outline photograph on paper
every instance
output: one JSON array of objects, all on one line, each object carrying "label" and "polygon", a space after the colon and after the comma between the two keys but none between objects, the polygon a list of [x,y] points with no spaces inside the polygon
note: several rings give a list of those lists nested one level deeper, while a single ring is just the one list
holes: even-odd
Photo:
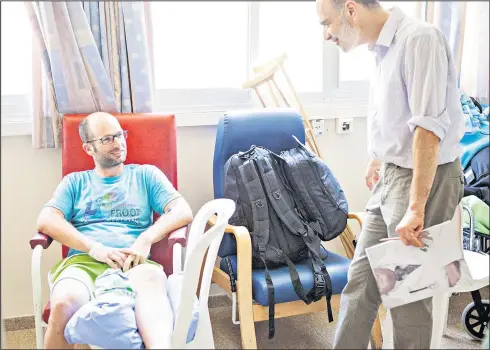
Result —
[{"label": "photograph on paper", "polygon": [[384,306],[388,309],[430,297],[440,293],[445,293],[467,284],[471,282],[471,276],[463,256],[462,239],[462,232],[452,229],[448,221],[427,229],[421,233],[420,240],[425,246],[421,248],[406,246],[399,240],[391,240],[366,249],[367,254]]}]

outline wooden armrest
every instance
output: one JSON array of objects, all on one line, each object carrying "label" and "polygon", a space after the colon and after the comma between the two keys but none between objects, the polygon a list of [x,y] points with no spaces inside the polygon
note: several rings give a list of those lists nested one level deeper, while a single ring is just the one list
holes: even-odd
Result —
[{"label": "wooden armrest", "polygon": [[179,243],[182,247],[185,247],[187,243],[187,235],[189,227],[190,226],[185,226],[170,233],[168,237],[168,242],[169,246],[173,246],[175,243]]},{"label": "wooden armrest", "polygon": [[[240,281],[247,281],[251,288],[252,260],[252,246],[251,241],[250,234],[247,228],[243,226],[237,226],[227,225],[224,232],[233,234],[236,240],[237,246],[237,273],[238,277],[237,286],[240,285]],[[214,214],[208,221],[209,226],[215,226],[217,218]]]},{"label": "wooden armrest", "polygon": [[357,213],[349,213],[348,215],[348,219],[353,219],[357,221],[361,229],[362,229],[362,220],[360,216],[358,216],[363,214]]},{"label": "wooden armrest", "polygon": [[39,232],[31,238],[30,243],[31,249],[33,249],[38,245],[42,245],[43,249],[47,249],[51,244],[53,240],[53,239],[45,234]]},{"label": "wooden armrest", "polygon": [[[246,244],[245,241],[247,241],[251,244],[250,234],[247,228],[243,226],[238,226],[228,225],[224,228],[226,233],[230,233],[234,235],[236,239],[238,245],[238,241],[244,241],[244,244]],[[214,226],[216,223],[217,218],[216,215],[212,215],[208,221],[209,226]]]},{"label": "wooden armrest", "polygon": [[[238,302],[238,309],[241,325],[245,324],[248,330],[241,333],[242,342],[243,348],[250,349],[257,349],[256,342],[255,332],[253,328],[254,320],[252,289],[252,247],[250,234],[247,228],[242,226],[237,226],[227,225],[224,232],[233,234],[236,240],[237,248],[237,276],[236,287]],[[219,267],[215,267],[215,272],[213,273],[213,281],[221,285],[222,287],[231,292],[229,276],[223,271]],[[208,221],[208,225],[215,226],[217,218],[214,214]],[[216,275],[217,280],[214,279]],[[220,279],[221,283],[218,282]]]}]

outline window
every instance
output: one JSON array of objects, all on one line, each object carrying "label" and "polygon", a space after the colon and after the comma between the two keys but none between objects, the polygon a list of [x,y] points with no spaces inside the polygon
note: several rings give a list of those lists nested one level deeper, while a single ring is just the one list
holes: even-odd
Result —
[{"label": "window", "polygon": [[1,2],[1,38],[2,54],[1,73],[2,77],[1,84],[2,95],[10,95],[29,94],[32,84],[31,71],[31,57],[32,53],[31,40],[31,26],[28,19],[25,6],[22,2],[4,2]]},{"label": "window", "polygon": [[32,110],[30,97],[32,86],[32,50],[31,25],[28,18],[25,6],[23,2],[9,2],[1,1],[1,51],[2,55],[1,60],[1,119],[2,123],[12,123],[28,125],[32,119]]},{"label": "window", "polygon": [[297,92],[321,93],[323,89],[323,29],[318,23],[315,2],[264,2],[260,4],[259,21],[259,37],[258,62],[265,62],[286,52],[289,58],[285,61],[285,68]]},{"label": "window", "polygon": [[[288,54],[285,67],[289,77],[303,102],[318,101],[337,97],[339,68],[338,59],[338,49],[334,47],[327,48],[323,38],[323,28],[319,25],[315,2],[296,1],[264,2],[205,2],[152,2],[152,9],[155,69],[156,104],[158,110],[178,109],[181,105],[196,111],[201,107],[206,109],[224,110],[228,106],[250,106],[252,93],[242,88],[242,84],[251,76],[253,66],[266,62],[284,53]],[[350,91],[346,91],[344,97],[356,97]],[[280,73],[278,83],[285,84],[283,77]],[[357,95],[367,97],[367,90]],[[289,90],[286,85],[283,91],[288,94]]]},{"label": "window", "polygon": [[[179,106],[212,106],[222,111],[224,105],[233,106],[251,103],[251,92],[240,87],[250,76],[252,66],[263,63],[284,53],[289,54],[284,66],[302,102],[344,99],[350,103],[355,99],[365,101],[368,95],[369,78],[374,64],[374,58],[365,45],[347,54],[343,53],[333,44],[324,42],[322,28],[318,23],[315,2],[308,1],[240,2],[156,2],[152,3],[154,30],[155,83],[157,91],[157,105],[162,109]],[[394,2],[382,0],[382,5],[386,8],[397,6],[412,16],[422,3],[415,1]]]},{"label": "window", "polygon": [[236,104],[246,99],[249,93],[240,87],[246,79],[248,66],[248,22],[249,18],[247,2],[168,2],[151,2],[154,37],[155,87],[157,91],[157,104],[161,106],[179,106],[191,104],[196,105]]}]

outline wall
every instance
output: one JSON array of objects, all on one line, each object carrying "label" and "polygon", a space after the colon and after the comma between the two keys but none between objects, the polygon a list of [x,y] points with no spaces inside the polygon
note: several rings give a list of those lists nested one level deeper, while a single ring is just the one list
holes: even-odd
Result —
[{"label": "wall", "polygon": [[[1,164],[2,168],[1,185],[1,247],[2,317],[7,318],[33,314],[30,272],[31,252],[28,241],[35,232],[37,216],[41,207],[50,197],[57,184],[61,179],[61,153],[59,149],[36,150],[32,148],[30,136],[1,137]],[[355,118],[354,123],[354,133],[339,136],[335,132],[334,120],[326,120],[326,132],[317,139],[326,161],[339,180],[348,198],[351,211],[362,211],[370,193],[364,186],[363,173],[368,158],[365,151],[366,137],[366,118]],[[203,126],[201,127],[183,127],[178,129],[179,188],[191,205],[195,213],[207,201],[213,198],[212,181],[212,163],[216,126]],[[48,269],[57,262],[60,256],[60,245],[54,242],[51,247],[43,254],[42,265],[43,299],[45,303],[48,299],[46,279]],[[328,244],[332,250],[341,252],[340,243],[336,240]]]}]

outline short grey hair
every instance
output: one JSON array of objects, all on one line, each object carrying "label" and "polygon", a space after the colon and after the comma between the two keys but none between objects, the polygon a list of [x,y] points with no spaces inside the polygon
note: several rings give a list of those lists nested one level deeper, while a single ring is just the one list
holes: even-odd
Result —
[{"label": "short grey hair", "polygon": [[79,126],[79,133],[81,140],[85,143],[87,143],[91,138],[91,134],[90,130],[88,117],[85,117],[82,121]]},{"label": "short grey hair", "polygon": [[[355,2],[363,5],[368,8],[377,8],[381,6],[379,1],[377,0],[354,0]],[[347,0],[331,0],[334,5],[338,8],[342,8],[344,5],[346,1]]]}]

